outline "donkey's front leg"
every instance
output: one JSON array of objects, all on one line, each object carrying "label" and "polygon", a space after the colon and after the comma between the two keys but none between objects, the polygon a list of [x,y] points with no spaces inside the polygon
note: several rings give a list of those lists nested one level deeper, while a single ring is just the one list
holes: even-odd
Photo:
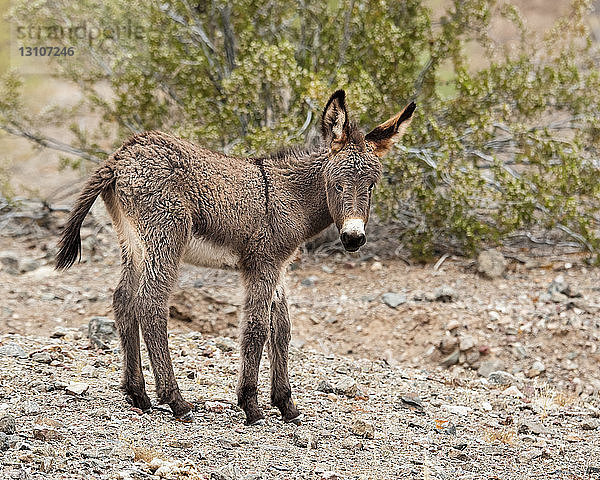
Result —
[{"label": "donkey's front leg", "polygon": [[271,365],[271,403],[279,409],[285,422],[300,423],[302,416],[296,407],[292,399],[288,373],[288,349],[291,338],[291,327],[285,290],[283,285],[277,285],[271,308],[270,332],[268,348]]},{"label": "donkey's front leg", "polygon": [[[270,308],[276,283],[279,275],[279,271],[259,271],[249,268],[242,272],[245,281],[246,295],[244,314],[241,327],[240,354],[240,371],[237,390],[238,404],[245,412],[247,424],[251,425],[264,423],[264,415],[258,406],[257,395],[257,385],[260,362],[269,327]],[[257,263],[252,266],[257,267]]]}]

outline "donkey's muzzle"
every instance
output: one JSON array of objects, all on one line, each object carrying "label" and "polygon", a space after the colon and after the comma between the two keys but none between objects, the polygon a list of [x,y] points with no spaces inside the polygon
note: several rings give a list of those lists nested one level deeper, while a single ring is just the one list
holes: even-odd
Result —
[{"label": "donkey's muzzle", "polygon": [[357,251],[360,247],[366,243],[366,237],[364,229],[364,221],[360,219],[349,219],[345,221],[340,230],[340,238],[343,245],[346,250],[352,252]]},{"label": "donkey's muzzle", "polygon": [[346,250],[352,252],[357,251],[360,247],[366,243],[366,236],[363,234],[353,235],[346,233],[342,233],[340,237],[343,245]]}]

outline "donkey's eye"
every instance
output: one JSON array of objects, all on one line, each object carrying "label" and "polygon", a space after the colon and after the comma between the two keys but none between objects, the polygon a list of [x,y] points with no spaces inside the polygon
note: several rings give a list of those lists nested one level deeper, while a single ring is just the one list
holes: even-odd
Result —
[{"label": "donkey's eye", "polygon": [[339,183],[335,184],[335,187],[334,187],[336,191],[341,192],[339,193],[343,192],[343,186],[340,184]]}]

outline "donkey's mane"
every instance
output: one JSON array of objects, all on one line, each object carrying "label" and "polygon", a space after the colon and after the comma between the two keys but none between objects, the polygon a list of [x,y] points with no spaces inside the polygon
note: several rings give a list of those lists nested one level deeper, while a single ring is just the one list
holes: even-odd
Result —
[{"label": "donkey's mane", "polygon": [[[262,155],[249,157],[249,161],[253,163],[262,163],[265,161],[269,161],[276,165],[280,165],[291,159],[298,160],[304,157],[309,157],[321,151],[326,148],[324,143],[320,142],[309,146],[303,146],[299,145],[283,147],[277,150]],[[357,126],[354,122],[350,122],[348,126],[348,141],[353,143],[358,146],[360,150],[364,150],[364,136]]]},{"label": "donkey's mane", "polygon": [[314,146],[310,147],[302,146],[292,146],[290,147],[283,147],[272,152],[258,156],[249,157],[249,160],[253,163],[261,163],[265,161],[269,161],[277,165],[283,163],[287,160],[292,159],[298,159],[309,155],[320,148],[320,146]]}]

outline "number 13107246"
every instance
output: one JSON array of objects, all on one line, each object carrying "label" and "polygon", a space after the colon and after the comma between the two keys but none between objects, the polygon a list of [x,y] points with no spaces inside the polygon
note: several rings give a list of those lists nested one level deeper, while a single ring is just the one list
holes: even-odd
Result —
[{"label": "number 13107246", "polygon": [[54,56],[73,56],[75,52],[74,47],[58,47],[54,46],[40,47],[37,46],[33,47],[23,46],[18,49],[21,56],[49,57]]}]

